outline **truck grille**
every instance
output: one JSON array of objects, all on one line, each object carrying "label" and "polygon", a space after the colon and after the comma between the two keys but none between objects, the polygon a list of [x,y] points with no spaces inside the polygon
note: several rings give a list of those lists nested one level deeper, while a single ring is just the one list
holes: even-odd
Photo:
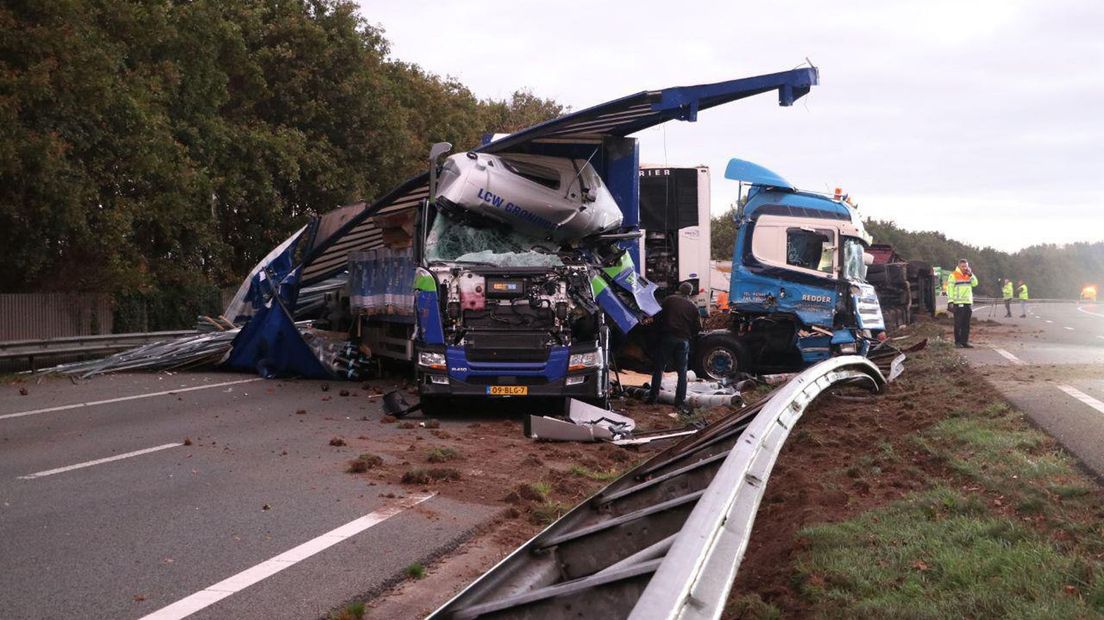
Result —
[{"label": "truck grille", "polygon": [[468,341],[465,347],[465,353],[468,360],[474,362],[543,362],[548,360],[549,349],[546,343],[547,333],[498,332],[491,334],[469,334],[465,337]]}]

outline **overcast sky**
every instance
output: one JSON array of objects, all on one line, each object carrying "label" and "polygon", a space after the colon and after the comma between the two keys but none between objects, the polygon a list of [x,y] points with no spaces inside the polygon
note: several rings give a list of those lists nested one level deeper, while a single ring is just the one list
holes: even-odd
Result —
[{"label": "overcast sky", "polygon": [[781,108],[771,93],[701,112],[697,123],[673,122],[639,133],[643,162],[677,165],[707,164],[712,170],[714,212],[722,210],[736,198],[736,184],[722,177],[728,158],[741,157],[769,167],[800,187],[824,192],[840,186],[858,201],[862,213],[915,230],[937,230],[962,241],[1013,251],[1032,244],[1104,240],[1104,23],[1102,0],[998,0],[852,1],[692,2],[637,0],[631,2],[513,1],[478,3],[449,0],[360,1],[367,21],[384,27],[394,57],[461,80],[479,97],[505,98],[520,87],[579,109],[642,90],[714,82],[791,69],[810,59],[820,70],[821,83],[791,108]]}]

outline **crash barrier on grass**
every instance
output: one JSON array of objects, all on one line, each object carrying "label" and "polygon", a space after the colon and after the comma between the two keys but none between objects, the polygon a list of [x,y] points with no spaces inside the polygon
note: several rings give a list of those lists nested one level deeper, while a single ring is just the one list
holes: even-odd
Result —
[{"label": "crash barrier on grass", "polygon": [[70,355],[86,353],[99,353],[129,349],[143,344],[195,334],[195,330],[184,330],[86,336],[81,336],[0,342],[0,360],[5,359],[26,358],[33,368],[35,359],[47,356]]},{"label": "crash barrier on grass", "polygon": [[748,541],[754,517],[778,453],[793,426],[813,399],[831,386],[852,383],[881,392],[886,381],[874,363],[857,355],[829,359],[805,370],[769,396],[715,422],[649,459],[546,528],[431,615],[435,618],[464,619],[491,616],[498,618],[570,618],[583,617],[652,619],[657,618],[719,618]]}]

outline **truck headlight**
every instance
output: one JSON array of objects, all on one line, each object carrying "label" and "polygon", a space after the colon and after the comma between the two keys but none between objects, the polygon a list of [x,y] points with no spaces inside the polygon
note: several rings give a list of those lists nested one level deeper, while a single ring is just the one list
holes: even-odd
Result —
[{"label": "truck headlight", "polygon": [[569,359],[569,371],[581,370],[589,368],[597,368],[601,363],[601,353],[597,351],[585,353],[572,354]]},{"label": "truck headlight", "polygon": [[841,354],[853,354],[857,353],[858,348],[856,343],[853,342],[849,343],[840,344],[838,349]]},{"label": "truck headlight", "polygon": [[435,369],[442,370],[446,368],[446,361],[444,353],[423,351],[419,353],[418,361],[419,365]]}]

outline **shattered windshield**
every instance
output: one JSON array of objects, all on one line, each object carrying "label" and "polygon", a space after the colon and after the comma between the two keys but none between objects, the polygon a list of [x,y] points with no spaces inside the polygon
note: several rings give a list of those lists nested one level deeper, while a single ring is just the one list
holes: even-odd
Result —
[{"label": "shattered windshield", "polygon": [[865,281],[867,270],[867,266],[864,261],[864,244],[857,239],[849,238],[844,239],[844,258],[843,275],[844,279],[851,281]]},{"label": "shattered windshield", "polygon": [[442,213],[437,213],[426,240],[426,257],[430,262],[481,263],[499,267],[533,266],[538,267],[556,267],[564,265],[556,253],[556,245],[518,232],[495,227],[478,228],[462,224]]}]

